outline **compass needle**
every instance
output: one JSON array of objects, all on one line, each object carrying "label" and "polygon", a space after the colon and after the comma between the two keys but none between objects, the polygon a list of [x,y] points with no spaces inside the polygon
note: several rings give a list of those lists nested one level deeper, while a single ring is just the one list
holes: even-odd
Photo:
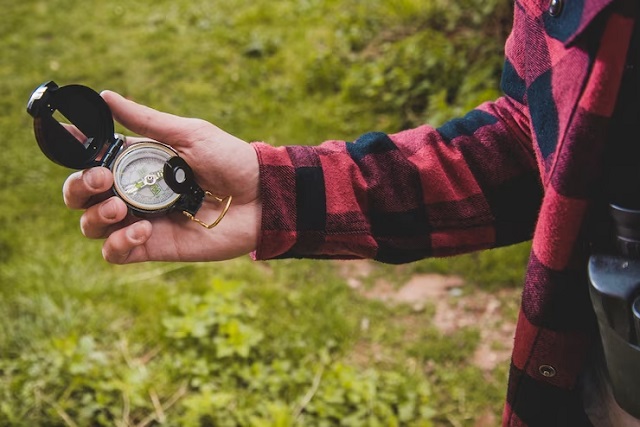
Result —
[{"label": "compass needle", "polygon": [[[163,170],[158,170],[158,171],[148,174],[142,179],[138,181],[128,185],[124,188],[124,192],[128,194],[133,194],[142,188],[146,186],[152,186],[156,184],[159,179],[160,181],[163,177]],[[155,190],[158,192],[161,190]]]}]

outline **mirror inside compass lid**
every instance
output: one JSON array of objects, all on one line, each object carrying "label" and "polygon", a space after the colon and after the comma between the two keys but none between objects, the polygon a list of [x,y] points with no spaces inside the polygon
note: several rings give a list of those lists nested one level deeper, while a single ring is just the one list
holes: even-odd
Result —
[{"label": "mirror inside compass lid", "polygon": [[[41,85],[32,93],[27,106],[27,111],[34,119],[34,130],[38,144],[43,153],[52,161],[63,166],[75,169],[83,169],[106,164],[104,152],[111,152],[110,147],[118,142],[114,134],[114,125],[111,112],[107,104],[99,94],[86,86],[76,85],[68,85],[59,87],[55,82],[51,81]],[[58,115],[62,116],[79,131],[73,133],[56,119]],[[99,155],[103,154],[102,158],[98,159]]]}]

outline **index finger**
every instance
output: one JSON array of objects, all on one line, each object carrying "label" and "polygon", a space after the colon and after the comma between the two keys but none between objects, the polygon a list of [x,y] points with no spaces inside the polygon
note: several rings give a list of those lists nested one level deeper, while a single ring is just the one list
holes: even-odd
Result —
[{"label": "index finger", "polygon": [[102,198],[106,197],[108,192],[113,184],[113,176],[107,168],[101,167],[96,167],[75,172],[66,179],[63,186],[63,197],[65,205],[72,209],[85,209],[94,204]]},{"label": "index finger", "polygon": [[184,128],[189,119],[164,112],[159,111],[152,108],[135,102],[125,98],[116,92],[106,90],[100,93],[109,106],[115,119],[125,127],[139,135],[172,145],[177,144],[181,144],[184,136]]}]

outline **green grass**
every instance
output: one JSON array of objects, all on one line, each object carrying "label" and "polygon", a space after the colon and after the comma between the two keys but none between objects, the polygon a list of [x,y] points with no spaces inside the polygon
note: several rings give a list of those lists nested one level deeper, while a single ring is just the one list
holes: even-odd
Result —
[{"label": "green grass", "polygon": [[[98,2],[76,1],[0,0],[4,17],[0,30],[0,113],[1,144],[0,202],[0,424],[8,426],[141,425],[233,426],[344,425],[472,425],[479,411],[500,412],[507,367],[485,374],[468,362],[479,337],[472,328],[448,336],[429,327],[434,310],[415,312],[369,300],[349,288],[334,263],[314,261],[253,262],[246,258],[221,263],[112,266],[101,260],[100,242],[83,239],[78,228],[79,213],[64,208],[60,188],[69,171],[48,161],[38,149],[25,107],[31,91],[44,81],[85,84],[97,90],[112,89],[138,101],[180,115],[201,117],[248,141],[261,140],[274,144],[316,144],[329,139],[352,139],[369,130],[392,132],[424,122],[437,124],[485,100],[496,98],[504,38],[508,29],[510,1],[431,0],[130,1]],[[399,286],[414,274],[428,272],[463,275],[468,281],[466,291],[518,286],[529,247],[524,245],[444,260],[429,260],[402,266],[374,265],[368,281],[384,280]]]}]

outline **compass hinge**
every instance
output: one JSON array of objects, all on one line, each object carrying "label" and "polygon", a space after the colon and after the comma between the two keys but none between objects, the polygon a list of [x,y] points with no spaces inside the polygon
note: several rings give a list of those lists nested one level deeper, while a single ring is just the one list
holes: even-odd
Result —
[{"label": "compass hinge", "polygon": [[124,146],[125,138],[124,136],[119,134],[114,134],[115,141],[108,149],[103,158],[100,162],[100,166],[109,167],[119,152]]}]

